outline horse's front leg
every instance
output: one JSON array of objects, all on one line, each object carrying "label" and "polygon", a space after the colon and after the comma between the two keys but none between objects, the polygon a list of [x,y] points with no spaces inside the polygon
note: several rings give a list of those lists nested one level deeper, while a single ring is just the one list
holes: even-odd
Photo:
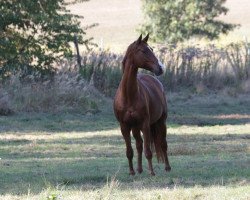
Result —
[{"label": "horse's front leg", "polygon": [[151,138],[150,125],[148,121],[146,122],[144,122],[142,129],[144,141],[144,150],[145,156],[148,161],[148,165],[150,173],[150,174],[154,176],[155,175],[152,164],[152,152],[150,147],[151,145]]},{"label": "horse's front leg", "polygon": [[142,173],[143,169],[142,168],[142,157],[143,145],[143,141],[141,136],[140,129],[138,128],[132,128],[132,132],[134,137],[136,141],[136,147],[138,155],[138,165],[137,169],[138,173]]},{"label": "horse's front leg", "polygon": [[126,155],[128,159],[130,175],[135,175],[135,172],[133,168],[133,150],[131,144],[131,137],[130,133],[131,129],[130,127],[124,124],[120,124],[122,134],[126,144]]}]

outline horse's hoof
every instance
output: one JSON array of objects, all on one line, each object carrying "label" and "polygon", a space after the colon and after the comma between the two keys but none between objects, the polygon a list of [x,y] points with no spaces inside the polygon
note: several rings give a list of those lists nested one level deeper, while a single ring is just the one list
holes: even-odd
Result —
[{"label": "horse's hoof", "polygon": [[129,174],[133,176],[135,175],[135,172],[134,171],[130,171],[130,173]]},{"label": "horse's hoof", "polygon": [[165,167],[165,171],[167,172],[171,171],[171,167],[169,166],[167,167]]},{"label": "horse's hoof", "polygon": [[140,175],[143,171],[143,169],[139,168],[141,169],[137,169],[137,171]]}]

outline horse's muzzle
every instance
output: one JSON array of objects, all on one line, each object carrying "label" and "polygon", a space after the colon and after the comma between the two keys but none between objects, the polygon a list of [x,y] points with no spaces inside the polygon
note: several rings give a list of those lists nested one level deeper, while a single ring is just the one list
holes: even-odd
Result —
[{"label": "horse's muzzle", "polygon": [[159,76],[163,74],[165,68],[164,64],[162,64],[158,59],[158,64],[154,73],[155,73],[156,76]]},{"label": "horse's muzzle", "polygon": [[163,74],[163,70],[162,66],[159,65],[158,67],[154,72],[156,76],[159,76]]}]

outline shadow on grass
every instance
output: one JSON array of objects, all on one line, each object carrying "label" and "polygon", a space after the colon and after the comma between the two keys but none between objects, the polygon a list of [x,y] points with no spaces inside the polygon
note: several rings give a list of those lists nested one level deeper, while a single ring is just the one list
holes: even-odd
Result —
[{"label": "shadow on grass", "polygon": [[[167,122],[169,126],[178,125],[189,125],[208,126],[232,124],[232,125],[250,123],[250,95],[240,95],[236,98],[216,94],[212,94],[205,96],[198,96],[179,93],[168,99],[169,117]],[[90,132],[117,129],[118,127],[118,123],[114,116],[111,104],[110,102],[107,106],[103,106],[103,111],[97,114],[91,114],[87,115],[63,113],[59,114],[33,113],[21,113],[6,117],[7,116],[0,116],[0,133],[13,132]]]},{"label": "shadow on grass", "polygon": [[245,96],[243,95],[238,98],[226,97],[219,95],[213,95],[206,97],[187,97],[178,100],[178,96],[174,98],[170,99],[168,106],[169,106],[169,122],[171,123],[183,125],[213,126],[216,125],[224,125],[228,124],[237,125],[248,123],[250,123],[250,109],[248,109],[250,106],[250,96],[248,95]]},{"label": "shadow on grass", "polygon": [[[27,113],[20,114],[6,117],[2,116],[0,118],[0,133],[13,132],[23,132],[27,133],[32,132],[91,132],[100,131],[111,130],[119,128],[119,125],[112,113],[107,115],[99,114],[89,116],[69,114],[62,115],[40,114],[27,114]],[[168,127],[182,125],[212,126],[217,125],[225,125],[229,124],[234,125],[239,125],[243,124],[250,123],[250,113],[233,113],[229,114],[221,113],[215,115],[211,114],[201,114],[193,112],[182,114],[169,112],[169,117],[167,121]]]},{"label": "shadow on grass", "polygon": [[73,114],[59,114],[37,113],[20,113],[15,115],[9,116],[0,116],[0,133],[11,132],[26,132],[24,133],[33,132],[92,132],[104,130],[111,130],[117,128],[118,124],[114,117],[112,113],[107,114],[103,113],[87,115]]},{"label": "shadow on grass", "polygon": [[250,123],[250,114],[240,114],[236,113],[230,114],[223,114],[223,113],[219,115],[195,115],[192,113],[193,114],[188,114],[184,115],[174,114],[171,116],[170,117],[169,122],[170,120],[170,124],[187,125],[207,126],[224,125],[239,125],[243,124]]}]

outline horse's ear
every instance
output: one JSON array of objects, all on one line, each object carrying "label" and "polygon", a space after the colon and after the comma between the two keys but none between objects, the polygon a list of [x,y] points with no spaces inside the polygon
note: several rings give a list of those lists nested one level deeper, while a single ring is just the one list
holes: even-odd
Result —
[{"label": "horse's ear", "polygon": [[147,43],[149,36],[149,32],[147,35],[143,40],[143,41]]},{"label": "horse's ear", "polygon": [[140,44],[142,40],[142,33],[139,38],[137,40],[137,44]]}]

